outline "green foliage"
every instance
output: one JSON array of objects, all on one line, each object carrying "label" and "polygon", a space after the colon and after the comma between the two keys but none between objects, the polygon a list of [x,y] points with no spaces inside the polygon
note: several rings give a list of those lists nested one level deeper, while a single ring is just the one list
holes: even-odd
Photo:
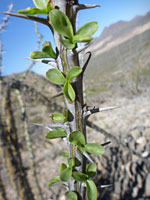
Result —
[{"label": "green foliage", "polygon": [[95,183],[91,180],[86,180],[86,184],[87,194],[88,200],[97,200],[97,189]]},{"label": "green foliage", "polygon": [[81,172],[73,172],[72,174],[73,178],[77,181],[83,182],[87,180],[88,180],[89,176],[88,178],[88,175]]},{"label": "green foliage", "polygon": [[78,67],[79,66],[75,66],[73,67],[67,72],[66,77],[67,81],[70,82],[71,82],[72,79],[80,75],[82,71],[82,68]]},{"label": "green foliage", "polygon": [[72,168],[67,168],[63,170],[60,175],[60,179],[63,181],[68,181],[70,179],[72,172]]},{"label": "green foliage", "polygon": [[69,82],[66,82],[63,89],[63,92],[65,96],[65,97],[69,100],[67,101],[71,103],[75,101],[75,94],[74,90],[72,86]]},{"label": "green foliage", "polygon": [[53,139],[62,137],[66,137],[67,135],[66,131],[65,130],[61,128],[58,128],[53,130],[49,132],[48,131],[46,138],[49,139]]},{"label": "green foliage", "polygon": [[54,51],[50,42],[45,41],[43,45],[42,51],[35,51],[31,52],[30,57],[30,58],[34,59],[47,58],[51,58],[56,59],[57,57],[56,53]]},{"label": "green foliage", "polygon": [[46,74],[46,76],[48,79],[49,80],[53,83],[57,84],[58,85],[64,85],[66,81],[66,80],[63,74],[62,75],[62,71],[61,73],[58,69],[54,68],[49,70],[48,71]]},{"label": "green foliage", "polygon": [[73,30],[72,25],[68,17],[61,11],[57,9],[53,9],[49,14],[49,16],[50,22],[53,27],[60,35],[65,36],[70,39],[72,40],[73,38]]},{"label": "green foliage", "polygon": [[61,181],[60,177],[59,176],[55,176],[57,177],[52,178],[48,185],[49,186],[51,186],[56,183]]},{"label": "green foliage", "polygon": [[89,177],[92,177],[96,175],[96,172],[97,168],[96,163],[91,163],[87,166],[86,171],[86,175],[87,173]]},{"label": "green foliage", "polygon": [[33,15],[44,14],[48,15],[48,14],[51,10],[52,9],[49,3],[48,4],[49,0],[33,0],[34,5],[35,3],[36,8],[30,7],[23,9],[19,10],[18,13],[26,15]]},{"label": "green foliage", "polygon": [[53,113],[51,117],[53,121],[58,122],[66,122],[67,120],[66,116],[62,115],[64,114],[57,113]]},{"label": "green foliage", "polygon": [[85,147],[85,151],[87,151],[87,152],[92,154],[95,155],[99,155],[104,154],[105,150],[104,147],[101,146],[101,145],[94,143],[88,143],[83,147]]},{"label": "green foliage", "polygon": [[81,146],[86,144],[84,135],[83,134],[81,131],[76,131],[72,132],[69,136],[69,141],[73,144],[78,145],[76,146]]},{"label": "green foliage", "polygon": [[63,46],[68,49],[73,49],[76,45],[77,44],[73,43],[68,39],[63,39],[65,40],[61,39],[60,38],[60,42],[64,45]]},{"label": "green foliage", "polygon": [[69,157],[69,153],[67,152],[60,152],[59,155],[65,157]]},{"label": "green foliage", "polygon": [[90,22],[89,22],[82,26],[76,33],[74,37],[74,41],[77,42],[88,42],[92,40],[92,35],[96,32],[98,27],[98,23],[94,21]]},{"label": "green foliage", "polygon": [[67,191],[69,192],[65,192],[67,193],[65,194],[68,199],[71,200],[78,200],[77,194],[76,193],[72,191]]}]

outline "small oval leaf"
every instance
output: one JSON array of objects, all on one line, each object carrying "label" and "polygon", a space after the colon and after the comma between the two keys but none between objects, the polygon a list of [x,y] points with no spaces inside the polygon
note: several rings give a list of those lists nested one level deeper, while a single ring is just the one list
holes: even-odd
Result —
[{"label": "small oval leaf", "polygon": [[38,51],[33,51],[32,53],[31,51],[30,58],[35,59],[46,58],[50,58],[52,57],[48,54],[44,52]]},{"label": "small oval leaf", "polygon": [[61,128],[57,128],[59,129],[55,129],[47,133],[47,134],[46,138],[49,139],[53,139],[62,137],[66,137],[67,136],[67,132],[63,129]]},{"label": "small oval leaf", "polygon": [[87,180],[86,182],[87,194],[88,200],[97,200],[97,189],[95,183],[91,180]]},{"label": "small oval leaf", "polygon": [[38,8],[41,9],[46,8],[49,1],[50,0],[33,0],[34,5]]},{"label": "small oval leaf", "polygon": [[57,58],[56,54],[53,49],[52,46],[51,42],[49,42],[45,41],[43,45],[42,51],[50,55],[52,59],[53,58],[56,59]]},{"label": "small oval leaf", "polygon": [[75,101],[75,93],[73,88],[69,82],[66,82],[63,88],[63,92],[69,103],[71,103]]},{"label": "small oval leaf", "polygon": [[78,181],[82,182],[87,180],[88,179],[88,175],[80,172],[74,172],[73,171],[72,176],[76,181]]},{"label": "small oval leaf", "polygon": [[87,167],[86,172],[90,178],[91,177],[92,177],[96,175],[96,172],[97,168],[96,163],[90,163]]},{"label": "small oval leaf", "polygon": [[85,138],[82,132],[80,131],[76,131],[72,132],[69,136],[69,141],[73,144],[77,145],[78,146],[85,145],[86,143]]},{"label": "small oval leaf", "polygon": [[53,113],[51,117],[53,121],[58,122],[66,122],[67,121],[66,117],[62,114],[58,113]]},{"label": "small oval leaf", "polygon": [[70,200],[78,200],[77,194],[76,193],[72,191],[69,191],[65,193],[66,197]]},{"label": "small oval leaf", "polygon": [[53,83],[60,85],[64,85],[66,81],[66,80],[63,74],[57,69],[54,68],[49,70],[48,71],[46,74],[46,76],[48,79],[49,80]]},{"label": "small oval leaf", "polygon": [[33,15],[44,14],[48,14],[50,10],[49,10],[46,8],[42,9],[29,7],[28,8],[19,10],[18,13],[26,15]]},{"label": "small oval leaf", "polygon": [[94,21],[90,21],[92,22],[89,22],[82,26],[76,33],[74,37],[74,41],[77,42],[84,42],[92,39],[92,35],[97,31],[98,27],[98,23]]},{"label": "small oval leaf", "polygon": [[82,70],[83,69],[77,66],[73,66],[67,73],[66,78],[69,82],[74,78],[81,74]]},{"label": "small oval leaf", "polygon": [[95,155],[99,155],[104,154],[105,150],[104,147],[101,146],[101,145],[94,143],[89,143],[84,146],[85,147],[85,151],[87,151],[87,152],[92,154]]},{"label": "small oval leaf", "polygon": [[67,167],[68,166],[64,163],[62,163],[60,167],[60,175]]},{"label": "small oval leaf", "polygon": [[59,176],[55,176],[57,177],[52,178],[48,185],[49,186],[51,186],[56,183],[61,181]]},{"label": "small oval leaf", "polygon": [[71,42],[69,39],[63,39],[65,40],[61,39],[60,38],[60,42],[64,45],[63,46],[68,49],[73,49],[74,48],[76,44]]},{"label": "small oval leaf", "polygon": [[72,172],[72,169],[71,168],[67,168],[63,170],[63,171],[60,175],[60,179],[63,181],[68,181],[71,176]]},{"label": "small oval leaf", "polygon": [[51,24],[56,31],[61,35],[65,36],[71,39],[73,38],[73,30],[72,25],[68,17],[61,11],[57,9],[53,9],[49,14],[49,16]]}]

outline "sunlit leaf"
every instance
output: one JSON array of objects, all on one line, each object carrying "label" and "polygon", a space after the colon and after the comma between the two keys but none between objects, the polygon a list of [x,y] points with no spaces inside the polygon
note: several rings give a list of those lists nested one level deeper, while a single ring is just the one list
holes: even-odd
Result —
[{"label": "sunlit leaf", "polygon": [[46,8],[41,9],[37,8],[27,7],[29,8],[19,10],[18,13],[26,15],[33,15],[44,14],[48,14],[50,10],[49,8],[49,10]]},{"label": "sunlit leaf", "polygon": [[59,176],[55,176],[57,177],[52,178],[48,185],[49,186],[51,186],[56,183],[61,181],[60,177]]},{"label": "sunlit leaf", "polygon": [[34,5],[38,8],[41,9],[42,9],[46,8],[49,1],[50,0],[33,0]]},{"label": "sunlit leaf", "polygon": [[76,45],[77,44],[73,43],[68,39],[63,39],[65,40],[61,39],[60,38],[60,42],[64,45],[63,46],[68,49],[73,49]]},{"label": "sunlit leaf", "polygon": [[31,51],[30,58],[35,59],[46,58],[50,58],[52,57],[48,54],[44,52],[40,51],[33,51],[32,53]]},{"label": "sunlit leaf", "polygon": [[78,200],[77,194],[76,193],[72,191],[69,191],[65,193],[66,197],[70,200]]},{"label": "sunlit leaf", "polygon": [[75,93],[73,88],[69,82],[66,82],[63,89],[63,92],[69,103],[71,103],[75,101]]},{"label": "sunlit leaf", "polygon": [[49,14],[50,22],[53,27],[60,35],[68,37],[70,39],[74,38],[73,37],[73,30],[72,25],[68,17],[61,11],[57,9],[53,9]]},{"label": "sunlit leaf", "polygon": [[48,131],[46,138],[49,139],[53,139],[62,137],[66,137],[67,135],[66,131],[65,130],[61,128],[58,128],[53,130],[49,132]]},{"label": "sunlit leaf", "polygon": [[78,146],[85,145],[86,141],[85,143],[85,138],[82,132],[80,131],[76,131],[72,132],[69,136],[69,141],[73,144],[77,145]]},{"label": "sunlit leaf", "polygon": [[82,70],[83,69],[77,66],[74,66],[70,69],[69,70],[67,73],[66,78],[69,82],[74,78],[81,74]]},{"label": "sunlit leaf", "polygon": [[72,169],[71,168],[68,168],[64,169],[60,175],[60,179],[63,181],[68,181],[71,176],[72,172]]},{"label": "sunlit leaf", "polygon": [[74,157],[70,157],[69,159],[68,157],[68,164],[70,168],[74,167],[75,165],[75,158]]},{"label": "sunlit leaf", "polygon": [[58,113],[53,113],[51,117],[53,121],[58,122],[66,122],[67,121],[66,117],[62,114]]},{"label": "sunlit leaf", "polygon": [[104,147],[101,146],[101,145],[94,143],[88,143],[84,146],[85,148],[85,152],[86,150],[89,154],[90,153],[94,155],[97,155],[104,154],[105,150]]},{"label": "sunlit leaf", "polygon": [[50,55],[51,57],[52,58],[56,59],[57,58],[56,54],[53,49],[52,46],[51,42],[44,42],[43,46],[42,51]]},{"label": "sunlit leaf", "polygon": [[64,85],[66,81],[66,80],[63,74],[57,69],[54,68],[49,70],[48,71],[46,74],[46,76],[48,79],[49,80],[53,83],[60,85]]},{"label": "sunlit leaf", "polygon": [[80,172],[74,172],[73,171],[72,176],[76,181],[78,181],[82,182],[87,180],[88,179],[88,175]]},{"label": "sunlit leaf", "polygon": [[76,33],[74,37],[74,41],[77,42],[85,42],[89,40],[89,42],[92,38],[92,35],[97,31],[98,27],[98,23],[94,21],[90,21],[92,22],[89,22],[82,26]]},{"label": "sunlit leaf", "polygon": [[87,180],[86,183],[87,194],[88,200],[97,200],[97,189],[95,183],[91,180]]}]

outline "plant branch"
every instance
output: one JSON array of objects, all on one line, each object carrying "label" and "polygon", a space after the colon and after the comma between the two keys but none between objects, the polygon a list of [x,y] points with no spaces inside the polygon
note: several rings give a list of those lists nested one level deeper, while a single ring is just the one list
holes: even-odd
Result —
[{"label": "plant branch", "polygon": [[12,13],[6,12],[4,12],[4,14],[17,17],[22,18],[29,20],[30,20],[41,23],[49,27],[53,34],[53,30],[47,19],[39,17],[26,15]]}]

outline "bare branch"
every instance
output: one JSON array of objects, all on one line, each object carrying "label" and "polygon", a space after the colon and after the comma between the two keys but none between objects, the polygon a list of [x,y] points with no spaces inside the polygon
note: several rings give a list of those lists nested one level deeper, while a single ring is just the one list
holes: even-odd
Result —
[{"label": "bare branch", "polygon": [[82,46],[81,46],[76,49],[76,53],[80,54],[78,53],[80,53],[89,47],[92,43],[93,42],[91,42],[86,44]]},{"label": "bare branch", "polygon": [[103,185],[99,186],[102,188],[111,187],[113,186],[113,184],[109,184],[107,185]]},{"label": "bare branch", "polygon": [[53,30],[47,19],[39,17],[26,15],[18,14],[11,13],[5,12],[4,13],[4,14],[17,17],[26,19],[41,23],[49,27],[53,34]]},{"label": "bare branch", "polygon": [[61,90],[60,92],[50,98],[51,99],[58,97],[63,95],[63,92]]},{"label": "bare branch", "polygon": [[[3,21],[1,25],[0,23],[0,32],[2,32],[4,30],[8,23],[9,17],[10,16],[7,16],[3,18]],[[10,4],[8,8],[8,13],[10,13],[11,12],[13,8],[13,4]]]}]

